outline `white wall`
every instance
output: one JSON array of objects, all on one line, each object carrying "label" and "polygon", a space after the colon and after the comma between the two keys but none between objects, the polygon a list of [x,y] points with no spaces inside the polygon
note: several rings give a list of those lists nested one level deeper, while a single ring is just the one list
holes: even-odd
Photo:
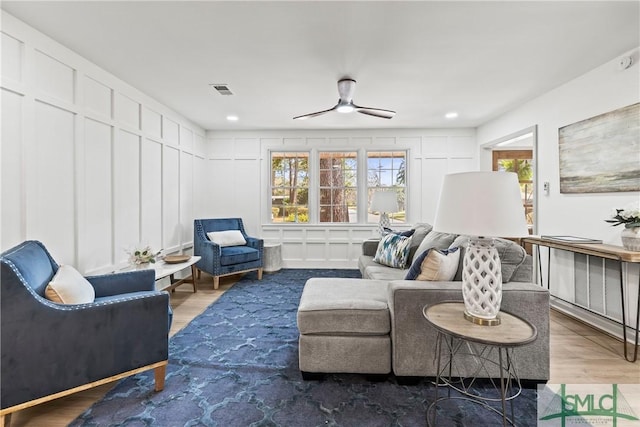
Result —
[{"label": "white wall", "polygon": [[[620,233],[622,227],[612,227],[604,222],[615,208],[621,208],[640,199],[640,192],[573,194],[561,194],[559,190],[559,162],[558,129],[564,126],[633,104],[640,102],[640,59],[639,48],[629,52],[621,52],[619,56],[591,71],[477,128],[477,142],[482,145],[523,129],[536,125],[538,134],[537,155],[537,175],[536,186],[540,191],[545,181],[550,183],[550,194],[538,191],[538,234],[557,235],[571,235],[601,239],[605,243],[621,246]],[[562,251],[553,251],[551,260],[552,270],[552,294],[562,299],[555,302],[557,306],[594,322],[616,334],[622,332],[619,328],[586,311],[574,308],[572,304],[585,306],[607,318],[621,321],[620,290],[618,263],[605,263],[599,258],[591,257],[587,265],[584,259]],[[635,324],[638,297],[639,265],[624,264],[623,268],[626,306],[629,315],[628,325]],[[633,56],[633,65],[624,71],[618,68],[619,58],[626,55]],[[543,277],[546,277],[546,249],[543,259]],[[481,164],[485,165],[485,156],[481,155]],[[640,149],[636,157],[640,165]]]},{"label": "white wall", "polygon": [[2,73],[1,210],[0,244],[2,251],[26,239],[41,240],[59,263],[72,264],[87,274],[112,270],[125,264],[126,258],[124,248],[141,242],[169,252],[186,250],[192,245],[193,218],[205,214],[199,195],[206,193],[205,146],[204,130],[127,84],[8,14],[2,11]]},{"label": "white wall", "polygon": [[[632,54],[635,58],[633,66],[620,72],[617,65],[618,57],[590,72],[531,101],[477,128],[477,138],[480,145],[537,124],[538,138],[537,183],[540,190],[544,181],[550,182],[549,196],[539,191],[538,202],[538,234],[567,234],[601,239],[606,243],[621,245],[620,228],[613,228],[605,222],[613,208],[620,208],[640,198],[640,192],[573,194],[559,194],[559,161],[558,128],[635,103],[640,101],[640,56],[637,49]],[[637,154],[640,165],[640,150]]]},{"label": "white wall", "polygon": [[269,150],[299,150],[303,151],[332,150],[359,151],[364,157],[366,150],[406,150],[408,154],[407,168],[408,174],[407,189],[408,193],[407,224],[419,222],[433,223],[443,175],[449,173],[478,169],[476,140],[474,129],[416,129],[412,130],[370,130],[215,132],[207,132],[209,169],[213,186],[207,211],[219,217],[236,216],[242,217],[248,232],[263,238],[268,242],[278,242],[283,244],[282,254],[285,267],[356,268],[362,240],[375,235],[376,224],[270,224]]}]

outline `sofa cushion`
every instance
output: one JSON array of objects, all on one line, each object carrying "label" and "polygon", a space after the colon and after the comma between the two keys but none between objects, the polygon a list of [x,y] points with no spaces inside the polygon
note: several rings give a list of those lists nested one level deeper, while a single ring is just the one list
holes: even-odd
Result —
[{"label": "sofa cushion", "polygon": [[375,263],[371,265],[366,267],[364,271],[363,278],[367,279],[392,281],[393,280],[400,280],[404,278],[408,270],[406,269],[399,269],[385,266]]},{"label": "sofa cushion", "polygon": [[376,253],[374,257],[374,261],[380,264],[396,268],[406,268],[409,250],[409,246],[411,242],[411,237],[407,237],[392,233],[383,236],[378,245]]},{"label": "sofa cushion", "polygon": [[301,297],[297,315],[298,328],[301,334],[356,335],[383,335],[390,333],[390,320],[387,302],[388,292],[388,281],[341,278],[311,278],[306,282]]},{"label": "sofa cushion", "polygon": [[[494,243],[498,251],[501,264],[502,282],[506,283],[512,280],[514,273],[525,261],[527,255],[525,250],[519,245],[512,241],[495,237]],[[462,275],[463,261],[469,239],[469,236],[460,235],[449,247],[459,247],[461,260],[458,270],[453,280],[462,281]],[[518,279],[523,281],[523,278]]]},{"label": "sofa cushion", "polygon": [[434,248],[425,251],[416,258],[406,275],[404,280],[440,281],[449,281],[453,279],[458,269],[460,254],[459,248],[454,248],[443,251]]},{"label": "sofa cushion", "polygon": [[52,278],[45,290],[45,297],[54,302],[64,304],[81,304],[94,302],[95,296],[95,290],[88,280],[83,277],[76,269],[71,266],[65,265],[60,265],[59,269]]},{"label": "sofa cushion", "polygon": [[246,246],[231,246],[229,247],[223,247],[221,250],[220,264],[224,266],[228,265],[232,265],[254,261],[259,260],[259,250]]},{"label": "sofa cushion", "polygon": [[444,233],[435,231],[430,231],[424,238],[417,249],[415,253],[414,259],[425,251],[429,249],[435,248],[439,250],[445,250],[449,248],[454,241],[458,235],[448,233]]},{"label": "sofa cushion", "polygon": [[412,236],[412,240],[410,246],[408,258],[408,266],[412,263],[415,257],[416,252],[418,248],[428,233],[432,231],[433,226],[427,223],[417,223],[413,228],[415,231]]}]

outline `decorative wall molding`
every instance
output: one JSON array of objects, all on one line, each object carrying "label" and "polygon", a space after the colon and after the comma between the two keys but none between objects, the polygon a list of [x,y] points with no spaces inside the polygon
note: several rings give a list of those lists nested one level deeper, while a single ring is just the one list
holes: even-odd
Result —
[{"label": "decorative wall molding", "polygon": [[120,268],[127,262],[124,248],[142,242],[167,251],[188,251],[192,245],[193,217],[204,215],[203,205],[195,195],[207,193],[205,134],[203,129],[51,39],[2,11],[2,147],[2,218],[0,241],[2,251],[26,239],[42,239],[58,262],[74,265],[86,274],[102,273]]}]

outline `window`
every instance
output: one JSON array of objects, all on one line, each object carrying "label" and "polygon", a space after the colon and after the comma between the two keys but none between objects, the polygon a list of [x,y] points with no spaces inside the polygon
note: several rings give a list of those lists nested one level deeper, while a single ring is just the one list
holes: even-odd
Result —
[{"label": "window", "polygon": [[366,151],[362,149],[350,151],[271,151],[270,156],[270,171],[271,223],[287,223],[342,224],[364,222],[370,224],[379,222],[381,212],[372,212],[370,208],[372,195],[377,190],[391,191],[397,195],[398,212],[387,212],[392,223],[405,223],[406,189],[406,161],[407,153],[403,151]]},{"label": "window", "polygon": [[[405,223],[406,217],[406,152],[380,151],[380,152],[367,152],[367,166],[368,206],[371,207],[371,200],[373,193],[377,190],[383,189],[387,191],[392,190],[397,192],[399,211],[394,213],[389,213],[390,223]],[[373,212],[368,208],[368,222],[379,222],[379,212]]]},{"label": "window", "polygon": [[341,223],[357,222],[357,152],[319,152],[319,222],[324,223],[328,222]]},{"label": "window", "polygon": [[271,152],[271,210],[272,222],[282,223],[287,222],[305,223],[309,221],[309,152]]}]

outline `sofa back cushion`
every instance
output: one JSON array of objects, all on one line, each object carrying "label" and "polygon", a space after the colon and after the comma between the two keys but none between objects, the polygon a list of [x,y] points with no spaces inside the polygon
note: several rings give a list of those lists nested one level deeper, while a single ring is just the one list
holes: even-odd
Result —
[{"label": "sofa back cushion", "polygon": [[378,245],[374,259],[377,263],[391,267],[404,269],[407,265],[409,247],[412,237],[408,237],[393,233],[391,233],[382,237]]},{"label": "sofa back cushion", "polygon": [[[509,240],[496,238],[494,243],[498,251],[501,263],[502,280],[504,284],[511,281],[515,271],[524,263],[527,255],[525,250],[519,245]],[[462,270],[464,257],[469,238],[469,236],[460,235],[451,245],[450,248],[460,247],[460,261],[458,269],[453,280],[462,281]]]},{"label": "sofa back cushion", "polygon": [[458,235],[433,231],[429,231],[426,235],[416,250],[413,261],[424,252],[429,249],[434,248],[443,251],[448,249],[454,241]]},{"label": "sofa back cushion", "polygon": [[418,248],[428,233],[430,233],[433,227],[431,224],[425,223],[417,223],[413,228],[414,232],[412,236],[412,240],[410,246],[408,258],[408,264],[412,263],[415,257]]}]

